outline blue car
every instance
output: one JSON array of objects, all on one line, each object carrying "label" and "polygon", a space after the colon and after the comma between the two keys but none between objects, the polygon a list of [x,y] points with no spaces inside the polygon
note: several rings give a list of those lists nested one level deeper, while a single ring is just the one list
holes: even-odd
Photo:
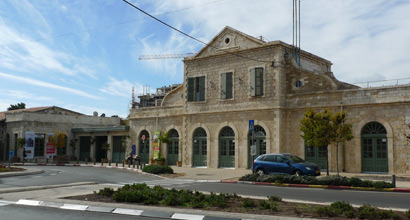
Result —
[{"label": "blue car", "polygon": [[261,174],[285,174],[301,176],[300,175],[316,176],[320,176],[320,169],[317,165],[313,163],[307,162],[299,157],[288,153],[282,153],[280,154],[267,154],[261,155],[254,160],[253,165],[253,172]]}]

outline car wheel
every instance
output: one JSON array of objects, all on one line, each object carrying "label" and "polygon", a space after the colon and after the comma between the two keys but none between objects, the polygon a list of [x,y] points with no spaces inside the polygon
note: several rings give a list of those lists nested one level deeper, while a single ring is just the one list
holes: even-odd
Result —
[{"label": "car wheel", "polygon": [[255,172],[260,175],[265,174],[263,170],[261,169],[259,169]]},{"label": "car wheel", "polygon": [[298,170],[297,169],[294,173],[295,176],[302,176],[302,172]]}]

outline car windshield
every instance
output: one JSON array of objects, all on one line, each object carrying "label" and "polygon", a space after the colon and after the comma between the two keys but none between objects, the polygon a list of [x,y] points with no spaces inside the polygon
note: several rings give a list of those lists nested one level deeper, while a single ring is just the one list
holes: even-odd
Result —
[{"label": "car windshield", "polygon": [[306,162],[304,160],[297,156],[293,155],[286,155],[289,159],[296,163],[301,163]]}]

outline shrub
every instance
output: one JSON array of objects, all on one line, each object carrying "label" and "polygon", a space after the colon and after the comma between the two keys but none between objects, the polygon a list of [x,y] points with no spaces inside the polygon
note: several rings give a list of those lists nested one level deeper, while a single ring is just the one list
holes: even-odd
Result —
[{"label": "shrub", "polygon": [[341,186],[345,186],[349,185],[349,179],[346,177],[334,175],[329,175],[331,176],[327,176],[319,178],[318,179],[318,183],[321,185],[330,185]]},{"label": "shrub", "polygon": [[[113,189],[109,187],[106,187],[104,188],[100,190],[99,190],[97,194],[103,196],[108,197],[112,197],[113,193],[114,195],[114,191]],[[96,193],[95,190],[94,193]]]},{"label": "shrub", "polygon": [[362,181],[361,179],[356,177],[352,177],[351,179],[350,177],[349,184],[350,186],[359,187],[362,185]]},{"label": "shrub", "polygon": [[167,173],[171,174],[173,173],[173,169],[172,168],[168,166],[152,165],[148,165],[143,168],[143,172],[145,172],[155,174],[160,174]]},{"label": "shrub", "polygon": [[336,214],[333,209],[329,206],[324,206],[326,207],[320,207],[316,208],[316,210],[315,211],[318,216],[323,217],[335,217],[336,215]]},{"label": "shrub", "polygon": [[278,202],[282,201],[282,198],[274,195],[270,196],[268,198],[270,202]]},{"label": "shrub", "polygon": [[241,206],[245,208],[252,208],[256,206],[256,205],[252,199],[246,198],[244,199],[243,200]]},{"label": "shrub", "polygon": [[396,219],[399,217],[397,213],[396,213],[391,210],[380,210],[376,208],[369,205],[364,205],[358,208],[358,218],[361,219],[388,219],[388,218],[392,219]]},{"label": "shrub", "polygon": [[260,209],[266,209],[264,210],[268,209],[271,209],[271,207],[269,203],[264,200],[260,200],[258,205]]},{"label": "shrub", "polygon": [[405,212],[404,211],[404,216],[410,219],[410,209],[408,210]]},{"label": "shrub", "polygon": [[345,217],[352,218],[354,217],[354,209],[352,205],[346,202],[342,201],[338,201],[333,203],[330,205],[330,208],[334,211],[336,215],[342,215],[342,213]]},{"label": "shrub", "polygon": [[390,183],[388,183],[384,181],[377,181],[373,183],[374,187],[378,189],[387,188],[393,188],[393,185]]},{"label": "shrub", "polygon": [[251,174],[248,174],[239,178],[239,181],[250,181],[255,182],[259,176],[259,174],[255,173]]}]

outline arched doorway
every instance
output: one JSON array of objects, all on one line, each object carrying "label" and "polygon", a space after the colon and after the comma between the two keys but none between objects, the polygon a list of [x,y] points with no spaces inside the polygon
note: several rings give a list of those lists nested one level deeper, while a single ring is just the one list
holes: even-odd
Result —
[{"label": "arched doorway", "polygon": [[178,132],[174,129],[171,129],[169,132],[170,141],[172,141],[168,144],[167,145],[167,164],[170,165],[176,165],[177,161],[178,161],[179,147],[179,136]]},{"label": "arched doorway", "polygon": [[148,131],[144,130],[140,133],[139,140],[139,151],[140,161],[145,163],[149,163],[149,150],[150,145],[149,141],[150,139]]},{"label": "arched doorway", "polygon": [[362,150],[361,148],[362,156],[362,172],[369,172],[388,173],[388,159],[387,136],[387,132],[385,128],[381,123],[377,122],[370,122],[365,125],[361,132]]},{"label": "arched doorway", "polygon": [[198,128],[194,131],[193,138],[193,165],[194,167],[207,166],[207,136],[206,131],[202,128]]},{"label": "arched doorway", "polygon": [[232,128],[231,128],[227,126],[223,128],[222,129],[219,134],[219,167],[235,167],[235,134]]},{"label": "arched doorway", "polygon": [[[258,125],[255,125],[254,128],[254,137],[252,137],[252,132],[248,132],[248,168],[250,168],[252,167],[253,161],[256,157],[262,154],[266,154],[266,133],[263,127]],[[251,156],[251,146],[254,145],[256,146],[256,156]],[[253,139],[253,143],[252,141]]]}]

